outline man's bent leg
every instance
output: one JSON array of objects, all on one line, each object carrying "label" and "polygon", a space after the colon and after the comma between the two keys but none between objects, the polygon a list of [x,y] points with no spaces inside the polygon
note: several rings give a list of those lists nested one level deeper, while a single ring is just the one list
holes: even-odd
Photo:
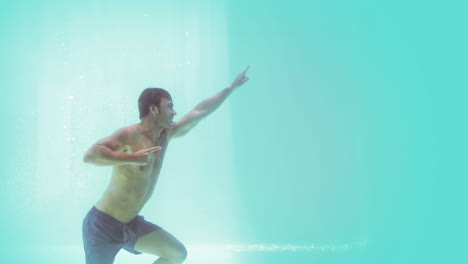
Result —
[{"label": "man's bent leg", "polygon": [[83,243],[85,254],[86,264],[113,264],[115,257],[123,244],[120,244],[112,238],[109,234],[110,233],[109,228],[115,226],[117,220],[113,220],[110,216],[107,216],[93,207],[88,213],[83,221],[82,230]]},{"label": "man's bent leg", "polygon": [[91,247],[89,246],[85,246],[85,263],[88,264],[110,264],[114,263],[114,260],[120,248],[116,247],[112,245],[103,245],[101,246],[97,246]]},{"label": "man's bent leg", "polygon": [[183,263],[187,256],[187,251],[184,245],[172,235],[168,232],[163,229],[158,229],[138,239],[135,245],[135,250],[160,257],[154,264],[178,264]]}]

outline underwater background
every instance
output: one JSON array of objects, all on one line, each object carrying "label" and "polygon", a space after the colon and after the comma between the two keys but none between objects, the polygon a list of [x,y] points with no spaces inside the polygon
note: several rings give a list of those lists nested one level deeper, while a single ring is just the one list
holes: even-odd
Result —
[{"label": "underwater background", "polygon": [[[467,106],[467,5],[465,1],[337,1],[333,0],[291,1],[240,0],[106,1],[4,0],[0,9],[0,79],[1,135],[0,198],[1,204],[0,263],[84,263],[80,225],[88,210],[101,196],[110,178],[111,168],[91,166],[82,162],[83,153],[93,144],[121,127],[139,122],[137,98],[145,87],[163,87],[171,93],[179,119],[199,102],[228,86],[237,74],[250,64],[248,82],[234,92],[218,110],[199,124],[186,136],[171,142],[155,193],[141,213],[147,219],[163,227],[184,243],[189,253],[186,263],[263,264],[300,263],[462,263],[468,260],[465,254],[467,230]],[[133,256],[122,249],[114,263],[152,263],[157,257],[146,255]]]}]

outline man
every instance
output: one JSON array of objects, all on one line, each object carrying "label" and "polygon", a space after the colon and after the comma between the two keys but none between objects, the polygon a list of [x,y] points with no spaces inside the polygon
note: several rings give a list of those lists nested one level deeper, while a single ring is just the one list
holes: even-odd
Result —
[{"label": "man", "polygon": [[165,90],[158,88],[148,88],[143,91],[138,100],[141,122],[118,130],[114,134],[95,143],[84,155],[84,161],[91,164],[113,166],[113,173],[109,184],[102,197],[88,213],[83,222],[83,240],[87,264],[109,264],[113,262],[118,251],[123,248],[134,254],[148,253],[159,257],[153,264],[178,264],[183,262],[188,254],[184,245],[168,232],[156,225],[147,221],[138,214],[153,193],[162,165],[165,152],[171,139],[185,135],[201,120],[218,108],[231,93],[238,87],[244,84],[249,79],[245,75],[249,66],[237,76],[230,86],[217,94],[201,102],[190,112],[174,124],[173,118],[176,114],[170,94]]}]

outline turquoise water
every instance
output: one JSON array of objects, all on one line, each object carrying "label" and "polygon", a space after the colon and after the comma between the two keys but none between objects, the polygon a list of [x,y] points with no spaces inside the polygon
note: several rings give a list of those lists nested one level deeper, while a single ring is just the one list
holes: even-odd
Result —
[{"label": "turquoise water", "polygon": [[[162,226],[181,240],[189,250],[188,263],[420,263],[465,262],[466,224],[467,146],[467,69],[466,4],[461,1],[254,1],[141,1],[137,4],[127,1],[3,1],[0,13],[1,101],[3,139],[0,196],[2,202],[1,263],[85,263],[81,245],[81,221],[87,211],[103,192],[110,175],[110,168],[86,165],[80,160],[87,147],[121,127],[138,122],[137,97],[148,86],[164,87],[172,93],[178,118],[192,109],[195,104],[225,87],[248,65],[250,81],[238,89],[218,111],[199,124],[189,135],[171,144],[155,194],[141,213],[147,218]],[[151,263],[155,258],[120,252],[115,263]]]}]

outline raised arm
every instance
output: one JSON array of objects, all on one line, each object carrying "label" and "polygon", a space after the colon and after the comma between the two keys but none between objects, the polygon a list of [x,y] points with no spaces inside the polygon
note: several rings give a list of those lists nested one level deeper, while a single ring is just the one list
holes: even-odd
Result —
[{"label": "raised arm", "polygon": [[126,164],[144,165],[147,163],[151,153],[161,150],[161,147],[154,147],[140,150],[134,153],[124,153],[129,136],[129,128],[127,127],[117,131],[111,136],[103,139],[94,144],[85,154],[83,158],[83,162],[101,166],[116,166]]},{"label": "raised arm", "polygon": [[190,112],[184,116],[176,123],[172,129],[171,136],[172,138],[176,137],[180,137],[185,135],[201,120],[216,110],[235,89],[243,85],[243,84],[250,79],[244,74],[248,71],[249,67],[248,67],[236,77],[230,86],[224,89],[215,95],[206,99],[201,102]]}]

